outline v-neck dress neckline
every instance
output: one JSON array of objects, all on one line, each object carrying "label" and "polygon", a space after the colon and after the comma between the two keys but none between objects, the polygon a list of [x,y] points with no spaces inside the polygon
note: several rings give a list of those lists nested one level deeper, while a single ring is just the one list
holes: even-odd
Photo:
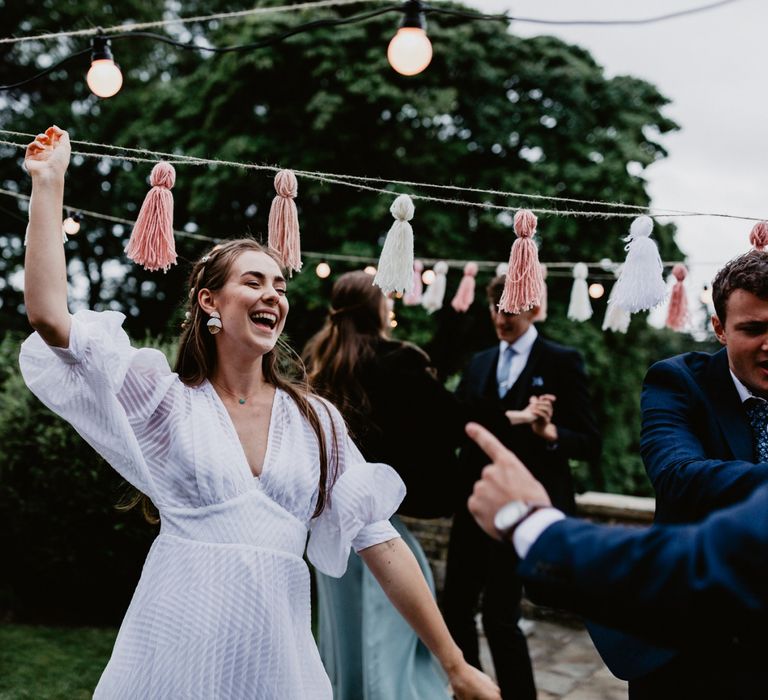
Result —
[{"label": "v-neck dress neckline", "polygon": [[226,423],[230,432],[230,438],[234,439],[241,457],[241,461],[247,471],[249,477],[257,482],[262,482],[264,478],[267,467],[271,459],[272,448],[273,444],[273,427],[275,423],[275,413],[278,406],[279,396],[281,393],[280,387],[275,387],[275,391],[272,402],[270,413],[267,436],[267,443],[259,476],[254,474],[248,461],[244,446],[238,434],[232,418],[223,401],[210,380],[206,378],[205,383],[207,389],[212,394],[217,405],[224,415]]}]

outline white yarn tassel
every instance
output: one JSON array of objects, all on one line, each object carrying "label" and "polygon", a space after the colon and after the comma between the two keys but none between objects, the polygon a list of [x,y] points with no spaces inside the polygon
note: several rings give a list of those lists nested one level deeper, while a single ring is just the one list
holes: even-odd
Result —
[{"label": "white yarn tassel", "polygon": [[567,315],[569,320],[581,322],[586,321],[592,317],[593,311],[590,300],[586,278],[588,274],[588,268],[586,264],[579,262],[574,265],[573,272],[574,282],[572,287]]},{"label": "white yarn tassel", "polygon": [[[602,326],[603,331],[609,330],[615,332],[626,334],[631,320],[631,314],[614,303],[614,299],[617,283],[615,283],[609,295],[606,311]],[[623,266],[619,266],[613,273],[618,277],[621,273]]]},{"label": "white yarn tassel", "polygon": [[650,237],[653,226],[653,220],[647,216],[640,216],[632,222],[629,235],[625,240],[629,242],[626,247],[627,257],[621,274],[612,291],[613,303],[626,311],[633,313],[654,308],[664,301],[667,294],[667,289],[663,274],[663,268],[657,245]]},{"label": "white yarn tassel", "polygon": [[446,277],[448,269],[447,263],[443,261],[439,261],[434,265],[433,270],[435,274],[435,278],[431,285],[429,285],[423,295],[422,301],[422,305],[430,314],[442,308],[446,289]]},{"label": "white yarn tassel", "polygon": [[404,194],[397,197],[391,206],[390,211],[395,219],[386,237],[379,261],[377,273],[374,278],[374,284],[378,285],[386,295],[391,292],[405,293],[410,290],[413,282],[414,247],[412,226],[408,222],[413,218],[415,209],[412,199]]}]

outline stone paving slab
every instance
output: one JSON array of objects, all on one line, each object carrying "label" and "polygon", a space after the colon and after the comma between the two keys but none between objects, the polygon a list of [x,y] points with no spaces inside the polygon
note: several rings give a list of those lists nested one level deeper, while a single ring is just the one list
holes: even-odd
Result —
[{"label": "stone paving slab", "polygon": [[[520,626],[526,634],[533,665],[539,700],[627,700],[627,684],[613,676],[604,664],[584,628],[567,626],[548,621],[523,619]],[[485,670],[492,675],[493,666],[485,638],[481,636],[481,661]]]}]

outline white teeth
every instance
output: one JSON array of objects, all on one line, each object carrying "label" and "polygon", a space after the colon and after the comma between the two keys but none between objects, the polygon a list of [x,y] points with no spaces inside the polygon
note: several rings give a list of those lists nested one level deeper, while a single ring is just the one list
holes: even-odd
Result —
[{"label": "white teeth", "polygon": [[260,312],[252,314],[250,317],[253,322],[260,321],[264,321],[272,328],[276,325],[277,321],[277,317],[273,314],[268,312]]}]

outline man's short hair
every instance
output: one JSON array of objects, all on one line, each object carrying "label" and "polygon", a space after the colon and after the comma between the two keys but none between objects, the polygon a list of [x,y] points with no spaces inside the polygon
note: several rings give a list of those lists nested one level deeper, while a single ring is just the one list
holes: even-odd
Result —
[{"label": "man's short hair", "polygon": [[764,300],[768,300],[768,251],[762,251],[752,250],[730,261],[718,271],[713,281],[712,292],[712,299],[716,314],[721,323],[725,325],[727,301],[734,290],[741,289],[752,294]]},{"label": "man's short hair", "polygon": [[504,276],[497,276],[490,281],[486,288],[486,292],[489,303],[495,307],[497,307],[501,299],[505,285],[506,277]]}]

